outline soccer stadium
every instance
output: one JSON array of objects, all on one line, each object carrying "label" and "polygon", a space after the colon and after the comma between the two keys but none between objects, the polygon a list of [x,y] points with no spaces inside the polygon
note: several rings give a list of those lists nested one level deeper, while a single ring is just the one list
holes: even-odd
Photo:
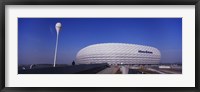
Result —
[{"label": "soccer stadium", "polygon": [[103,43],[101,44],[96,44],[88,46],[80,50],[77,55],[76,58],[77,63],[82,64],[87,64],[100,63],[117,64],[159,64],[161,56],[160,51],[157,49],[153,47],[140,45],[133,44],[117,43]]}]

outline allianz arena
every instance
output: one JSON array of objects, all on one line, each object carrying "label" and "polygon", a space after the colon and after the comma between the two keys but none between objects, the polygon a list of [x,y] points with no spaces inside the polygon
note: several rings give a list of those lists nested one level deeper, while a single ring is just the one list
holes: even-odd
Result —
[{"label": "allianz arena", "polygon": [[100,63],[117,64],[159,64],[161,56],[160,51],[157,49],[153,47],[140,45],[133,44],[117,43],[103,43],[101,44],[96,44],[88,46],[82,49],[77,53],[76,58],[76,62],[79,64],[87,64]]}]

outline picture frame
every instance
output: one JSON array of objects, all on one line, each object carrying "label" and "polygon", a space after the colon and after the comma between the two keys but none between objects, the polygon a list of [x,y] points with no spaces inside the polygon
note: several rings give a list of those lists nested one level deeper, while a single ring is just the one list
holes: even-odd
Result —
[{"label": "picture frame", "polygon": [[[113,91],[119,91],[117,92],[123,91],[127,91],[132,92],[132,91],[155,92],[159,92],[163,91],[168,92],[172,91],[179,92],[196,92],[200,91],[199,89],[200,85],[199,82],[200,72],[199,74],[200,69],[199,67],[200,65],[198,56],[199,52],[199,42],[198,42],[200,35],[199,37],[200,25],[199,27],[200,21],[200,0],[131,0],[133,1],[125,0],[83,0],[85,1],[77,0],[39,0],[41,1],[25,0],[2,0],[0,3],[1,3],[0,10],[0,18],[1,38],[0,42],[1,44],[1,48],[0,75],[0,83],[1,91],[4,92],[12,92],[31,91],[39,91],[37,92],[44,91],[53,91],[58,92],[71,91],[75,92],[86,91],[106,91],[104,92]],[[6,47],[5,45],[6,41],[5,36],[6,38],[5,31],[6,31],[5,26],[5,6],[7,5],[195,5],[195,55],[195,87],[145,87],[97,87],[91,87],[93,88],[85,87],[58,87],[53,88],[47,87],[5,87],[5,80],[6,82],[5,73],[5,67],[6,69],[5,63],[6,61],[5,56],[6,58],[5,51]]]}]

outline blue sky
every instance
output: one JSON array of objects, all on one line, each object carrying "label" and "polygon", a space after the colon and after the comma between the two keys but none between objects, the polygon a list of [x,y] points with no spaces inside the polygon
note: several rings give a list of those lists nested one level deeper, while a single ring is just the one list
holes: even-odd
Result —
[{"label": "blue sky", "polygon": [[155,47],[160,50],[161,54],[162,54],[161,63],[182,63],[182,18],[18,18],[18,64],[53,64],[54,55],[56,39],[56,34],[55,25],[58,21],[62,23],[62,30],[60,31],[59,38],[57,57],[57,63],[62,64],[68,64],[75,60],[76,55],[79,50],[89,45],[99,43],[111,43],[109,42],[118,43],[128,43],[144,45],[151,46]]}]

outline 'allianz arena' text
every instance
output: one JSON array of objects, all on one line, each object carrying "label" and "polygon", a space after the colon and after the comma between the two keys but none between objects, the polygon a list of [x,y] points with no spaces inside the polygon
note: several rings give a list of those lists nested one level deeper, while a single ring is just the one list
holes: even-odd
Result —
[{"label": "'allianz arena' text", "polygon": [[161,56],[160,51],[157,49],[153,47],[140,45],[133,44],[117,43],[103,43],[101,44],[96,44],[88,46],[80,50],[77,54],[76,58],[76,62],[80,64],[85,64],[100,63],[117,64],[159,64]]}]

